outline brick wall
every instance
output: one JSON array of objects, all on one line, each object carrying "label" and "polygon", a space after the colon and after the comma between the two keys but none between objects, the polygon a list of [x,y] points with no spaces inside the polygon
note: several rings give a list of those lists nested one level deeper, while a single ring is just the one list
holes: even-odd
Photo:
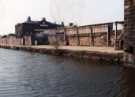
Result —
[{"label": "brick wall", "polygon": [[[52,29],[44,30],[46,31],[42,32],[43,35],[46,34],[48,38],[49,44],[52,45],[59,44],[57,45],[62,45],[79,46],[90,46],[105,47],[109,46],[113,47],[115,44],[115,31],[113,31],[113,23],[106,23],[102,24],[89,25],[81,26],[78,27],[76,26],[62,28]],[[0,44],[11,45],[32,45],[32,38],[34,37],[29,36],[25,36],[22,38],[18,38],[15,36],[8,36],[0,39]],[[36,42],[35,40],[34,42]]]},{"label": "brick wall", "polygon": [[66,44],[65,41],[65,34],[64,36],[65,32],[64,34],[64,29],[48,29],[50,30],[45,30],[44,33],[48,34],[48,37],[49,45],[57,45],[55,44],[60,45],[65,45]]},{"label": "brick wall", "polygon": [[125,26],[124,31],[125,29],[125,41],[127,46],[131,46],[130,45],[134,47],[135,47],[135,0],[125,0]]},{"label": "brick wall", "polygon": [[[114,47],[115,43],[115,31],[113,29],[113,23],[105,23],[105,24],[89,25],[76,27],[72,26],[74,27],[69,27],[57,29],[53,29],[47,30],[43,33],[47,33],[49,36],[49,43],[52,44],[56,41],[58,41],[60,45],[65,45],[68,40],[68,45],[73,46],[90,46],[105,47],[109,46],[110,47]],[[65,34],[63,33],[66,33],[66,40],[65,38]],[[60,34],[57,34],[58,33]]]},{"label": "brick wall", "polygon": [[[24,45],[25,42],[25,45],[31,45],[31,37],[29,36],[25,36],[23,41],[23,38],[19,38],[15,36],[7,36],[5,37],[0,37],[0,45],[3,46],[12,46],[10,47],[18,45]],[[24,42],[24,43],[23,44],[23,42]]]},{"label": "brick wall", "polygon": [[29,46],[32,45],[31,36],[24,36],[25,45]]},{"label": "brick wall", "polygon": [[[77,28],[78,27],[65,28],[67,29],[66,32],[68,36],[69,44],[69,45],[76,46],[79,44],[81,46],[92,46],[103,47],[108,46],[108,41],[107,38],[108,38],[107,36],[109,31],[108,26],[110,24],[102,24],[98,25],[91,25],[81,26]],[[109,46],[114,46],[114,35],[115,35],[113,31],[109,32],[113,34],[110,34],[110,44]]]}]

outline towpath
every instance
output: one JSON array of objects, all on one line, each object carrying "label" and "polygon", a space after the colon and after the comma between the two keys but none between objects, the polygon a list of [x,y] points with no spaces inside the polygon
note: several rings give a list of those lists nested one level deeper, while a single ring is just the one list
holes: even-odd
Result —
[{"label": "towpath", "polygon": [[[61,50],[77,51],[80,51],[93,52],[105,53],[112,54],[121,54],[124,52],[121,50],[116,50],[112,47],[93,47],[79,46],[59,46],[58,49]],[[38,49],[57,49],[53,46],[45,45],[40,46],[42,45],[38,46],[25,46],[28,47]]]}]

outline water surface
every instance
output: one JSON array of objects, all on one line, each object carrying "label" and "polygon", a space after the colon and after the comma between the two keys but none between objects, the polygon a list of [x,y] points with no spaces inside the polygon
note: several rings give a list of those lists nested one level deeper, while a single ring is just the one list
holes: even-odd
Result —
[{"label": "water surface", "polygon": [[4,49],[0,49],[0,97],[134,97],[135,91],[135,80],[134,73],[135,75],[135,70],[130,68],[124,68],[114,64],[114,65],[100,63],[96,64],[89,61],[79,60],[71,58],[54,56],[42,54],[26,52],[22,51],[17,51]]}]

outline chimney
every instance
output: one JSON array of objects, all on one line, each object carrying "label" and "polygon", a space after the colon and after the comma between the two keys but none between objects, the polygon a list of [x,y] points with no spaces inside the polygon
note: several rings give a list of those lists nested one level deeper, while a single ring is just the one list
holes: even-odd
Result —
[{"label": "chimney", "polygon": [[27,19],[27,22],[31,22],[31,18],[30,15]]},{"label": "chimney", "polygon": [[44,21],[45,23],[46,19],[45,16],[44,18],[43,16],[42,21]]}]

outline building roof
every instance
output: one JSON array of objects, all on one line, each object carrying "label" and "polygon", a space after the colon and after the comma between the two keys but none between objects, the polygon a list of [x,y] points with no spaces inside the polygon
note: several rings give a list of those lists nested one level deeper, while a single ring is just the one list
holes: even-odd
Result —
[{"label": "building roof", "polygon": [[24,24],[36,24],[34,25],[38,24],[37,25],[41,24],[45,25],[58,26],[63,26],[60,24],[53,23],[49,21],[47,21],[44,17],[43,19],[39,21],[34,21],[30,19],[32,18],[28,17],[27,21],[24,21],[26,22],[16,24],[16,26]]}]

